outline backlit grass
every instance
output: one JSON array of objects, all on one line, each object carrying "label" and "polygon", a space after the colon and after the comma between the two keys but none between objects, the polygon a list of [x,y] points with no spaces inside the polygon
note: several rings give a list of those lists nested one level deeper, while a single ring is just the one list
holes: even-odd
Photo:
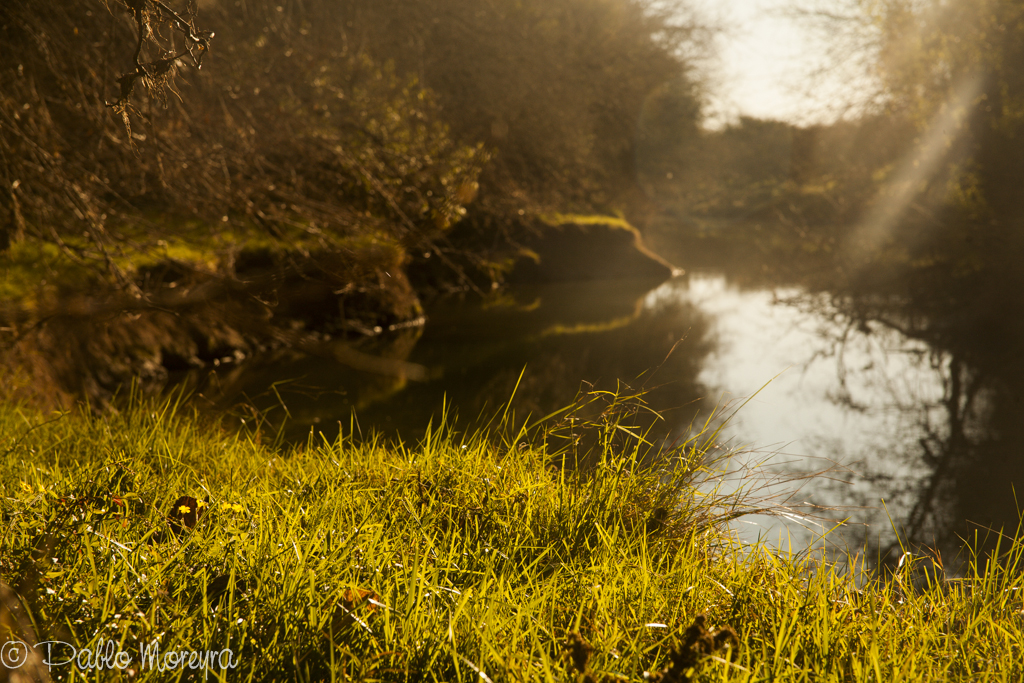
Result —
[{"label": "backlit grass", "polygon": [[[659,458],[637,434],[621,398],[606,396],[600,416],[576,422],[553,419],[548,427],[508,434],[500,423],[473,436],[432,429],[422,443],[393,445],[372,437],[284,448],[261,442],[259,433],[212,427],[171,403],[139,405],[104,419],[78,414],[44,416],[12,405],[0,406],[0,583],[0,638],[68,642],[80,652],[113,642],[133,659],[125,670],[55,665],[49,675],[60,680],[293,680],[785,681],[1022,680],[1024,631],[1019,542],[1007,542],[1000,562],[975,563],[957,580],[917,570],[911,556],[895,574],[881,578],[731,540],[725,522],[748,503],[695,489],[715,435],[706,431]],[[157,641],[162,652],[231,649],[237,668],[153,670],[140,664],[140,647]],[[589,442],[597,455],[585,472],[551,465]]]}]

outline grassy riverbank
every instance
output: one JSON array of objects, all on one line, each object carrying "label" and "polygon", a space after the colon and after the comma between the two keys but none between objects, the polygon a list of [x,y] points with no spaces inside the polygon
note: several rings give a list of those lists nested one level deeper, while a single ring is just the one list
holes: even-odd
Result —
[{"label": "grassy riverbank", "polygon": [[24,641],[66,641],[55,662],[82,648],[124,651],[131,662],[124,671],[55,666],[50,675],[65,680],[192,679],[201,674],[178,662],[175,675],[140,659],[140,647],[158,642],[161,651],[233,651],[229,680],[560,680],[763,681],[1020,680],[1024,670],[1021,544],[1007,544],[1003,559],[951,581],[930,575],[908,560],[893,577],[874,579],[757,547],[742,547],[730,539],[724,524],[743,504],[694,488],[712,434],[703,433],[657,465],[647,465],[610,413],[591,421],[589,443],[607,443],[618,455],[603,458],[585,477],[549,465],[565,429],[503,435],[500,426],[470,437],[436,429],[419,445],[346,438],[284,451],[255,433],[233,433],[168,405],[141,405],[103,419],[76,414],[44,415],[7,404],[0,407],[2,526],[0,530],[0,626]]}]

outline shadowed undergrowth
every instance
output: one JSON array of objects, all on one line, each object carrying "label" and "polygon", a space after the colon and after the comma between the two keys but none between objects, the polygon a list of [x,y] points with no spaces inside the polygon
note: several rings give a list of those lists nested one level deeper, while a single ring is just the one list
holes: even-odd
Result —
[{"label": "shadowed undergrowth", "polygon": [[[435,428],[417,445],[347,437],[288,450],[262,442],[259,432],[231,433],[172,404],[139,403],[105,419],[79,414],[44,416],[7,403],[0,408],[2,523],[0,530],[0,636],[29,642],[60,640],[79,650],[115,644],[133,659],[129,669],[81,671],[74,663],[51,668],[53,678],[85,680],[196,678],[204,672],[180,667],[162,672],[140,662],[140,649],[232,651],[236,668],[206,672],[234,680],[571,680],[749,681],[1020,680],[1024,615],[1017,541],[996,561],[971,563],[965,574],[953,581],[907,557],[895,573],[881,577],[732,540],[725,522],[750,503],[698,486],[712,466],[705,460],[717,434],[705,430],[667,453],[649,444],[633,424],[639,399],[603,395],[600,414],[571,409],[530,430],[505,431],[509,415],[473,436]],[[587,445],[593,458],[585,469],[555,467],[567,459],[567,444]]]}]

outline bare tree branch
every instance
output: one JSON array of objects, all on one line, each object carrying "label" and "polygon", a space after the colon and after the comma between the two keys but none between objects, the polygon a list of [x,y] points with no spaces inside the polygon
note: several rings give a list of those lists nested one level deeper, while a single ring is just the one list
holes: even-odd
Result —
[{"label": "bare tree branch", "polygon": [[[130,101],[136,82],[140,80],[149,88],[165,86],[171,70],[179,60],[187,55],[197,70],[202,68],[203,57],[210,50],[210,42],[216,33],[199,29],[195,26],[195,17],[190,15],[187,19],[159,0],[120,0],[122,4],[132,13],[137,29],[137,43],[133,57],[134,69],[118,77],[120,92],[117,100],[105,105],[121,114],[130,138],[131,133],[128,112]],[[179,51],[165,48],[158,43],[152,23],[155,19],[160,19],[184,37],[184,47]],[[141,61],[147,42],[153,43],[164,56],[148,61]]]}]

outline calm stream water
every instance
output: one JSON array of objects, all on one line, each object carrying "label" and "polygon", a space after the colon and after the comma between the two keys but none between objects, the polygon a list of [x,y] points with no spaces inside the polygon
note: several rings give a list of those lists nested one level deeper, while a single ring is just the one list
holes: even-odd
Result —
[{"label": "calm stream water", "polygon": [[[361,352],[393,358],[394,369],[370,373],[329,358],[288,352],[221,369],[203,385],[203,393],[223,406],[246,397],[273,417],[288,412],[288,437],[301,440],[314,428],[330,438],[356,414],[361,430],[375,428],[414,441],[447,400],[463,418],[489,414],[511,395],[525,366],[514,408],[540,415],[569,403],[584,379],[608,389],[618,380],[650,390],[648,401],[668,417],[670,441],[685,437],[693,425],[732,414],[722,430],[722,452],[732,450],[726,486],[765,486],[778,500],[834,508],[818,514],[848,523],[828,536],[833,543],[859,548],[865,543],[891,544],[895,528],[915,541],[951,552],[970,521],[989,527],[1017,526],[1013,484],[1024,480],[1016,432],[998,427],[998,393],[959,359],[875,321],[854,321],[832,306],[830,296],[809,294],[794,286],[739,288],[722,272],[698,270],[660,284],[624,281],[557,284],[514,291],[506,300],[488,305],[448,300],[433,306],[423,327],[385,333],[359,347]],[[795,507],[793,517],[748,517],[737,526],[746,539],[763,536],[775,543],[801,548],[813,543],[831,522],[799,519],[808,511]]]}]

